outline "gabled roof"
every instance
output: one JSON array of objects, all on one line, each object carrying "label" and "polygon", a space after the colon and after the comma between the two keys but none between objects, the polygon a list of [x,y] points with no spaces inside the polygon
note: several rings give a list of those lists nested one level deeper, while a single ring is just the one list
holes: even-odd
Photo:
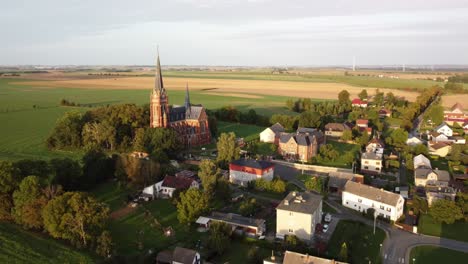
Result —
[{"label": "gabled roof", "polygon": [[451,145],[443,142],[438,142],[434,144],[429,146],[431,148],[437,150],[443,148],[448,147]]},{"label": "gabled roof", "polygon": [[356,98],[352,100],[352,104],[360,104],[358,105],[363,104],[367,104],[367,101],[364,101],[358,98]]},{"label": "gabled roof", "polygon": [[350,129],[347,125],[340,123],[329,123],[325,125],[325,130],[337,131],[341,131],[350,130]]},{"label": "gabled roof", "polygon": [[320,205],[322,200],[322,196],[308,192],[301,192],[303,193],[293,191],[289,193],[286,197],[277,207],[277,209],[289,211],[309,214],[313,214],[317,210]]},{"label": "gabled roof", "polygon": [[451,128],[444,122],[442,123],[433,130],[437,131],[442,128],[446,126],[451,130]]},{"label": "gabled roof", "polygon": [[413,161],[414,169],[416,169],[420,167],[431,168],[431,163],[429,159],[422,154],[419,154],[413,158]]},{"label": "gabled roof", "polygon": [[172,257],[173,262],[176,262],[186,264],[192,264],[197,253],[196,251],[189,249],[180,247],[176,247],[173,253],[173,259]]},{"label": "gabled roof", "polygon": [[164,179],[162,185],[164,187],[166,187],[178,189],[188,189],[195,180],[192,178],[183,177],[179,177],[167,175]]},{"label": "gabled roof", "polygon": [[361,159],[376,160],[381,160],[382,158],[382,156],[377,154],[378,153],[370,152],[364,152],[363,154],[362,152]]},{"label": "gabled roof", "polygon": [[435,169],[435,170],[430,169],[426,168],[417,168],[419,169],[415,169],[414,174],[415,178],[422,179],[427,179],[428,175],[432,173],[435,173],[437,176],[437,181],[449,182],[450,180],[450,175],[448,171]]},{"label": "gabled roof", "polygon": [[233,160],[231,163],[231,164],[240,166],[258,169],[265,169],[274,166],[274,164],[266,161],[261,160],[247,159],[241,159],[237,160]]},{"label": "gabled roof", "polygon": [[379,110],[379,114],[388,114],[392,112],[393,111],[383,108]]},{"label": "gabled roof", "polygon": [[463,110],[463,106],[459,103],[458,102],[451,107],[451,111],[458,110],[462,111]]},{"label": "gabled roof", "polygon": [[314,128],[300,127],[297,129],[297,133],[307,133],[311,134],[317,131],[318,130]]},{"label": "gabled roof", "polygon": [[378,144],[383,147],[385,146],[385,145],[382,140],[374,137],[375,138],[373,138],[368,142],[367,146],[369,146],[371,144]]},{"label": "gabled roof", "polygon": [[293,136],[293,134],[287,133],[283,133],[280,135],[279,142],[282,143],[287,143]]},{"label": "gabled roof", "polygon": [[396,206],[401,197],[401,195],[367,185],[353,182],[352,181],[348,181],[345,186],[344,191],[355,195],[386,204],[392,206]]},{"label": "gabled roof", "polygon": [[368,125],[368,122],[370,122],[366,119],[357,119],[356,122],[356,124],[363,124]]},{"label": "gabled roof", "polygon": [[193,119],[197,120],[199,119],[201,114],[203,111],[203,107],[201,106],[191,105],[190,110],[191,111],[187,111],[186,118],[187,119]]},{"label": "gabled roof", "polygon": [[280,124],[278,123],[273,124],[275,125],[270,126],[270,128],[273,132],[278,133],[283,132],[285,131],[284,127]]}]

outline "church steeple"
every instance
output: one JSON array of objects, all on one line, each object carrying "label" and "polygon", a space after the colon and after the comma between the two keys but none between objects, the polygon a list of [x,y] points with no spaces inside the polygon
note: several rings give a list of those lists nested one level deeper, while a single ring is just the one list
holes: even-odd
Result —
[{"label": "church steeple", "polygon": [[164,92],[164,88],[162,76],[160,61],[159,55],[159,51],[158,49],[157,56],[156,70],[155,77],[155,91],[158,92],[162,93]]},{"label": "church steeple", "polygon": [[189,116],[190,115],[191,109],[190,99],[189,94],[188,83],[186,83],[186,89],[185,102],[185,106],[186,112]]}]

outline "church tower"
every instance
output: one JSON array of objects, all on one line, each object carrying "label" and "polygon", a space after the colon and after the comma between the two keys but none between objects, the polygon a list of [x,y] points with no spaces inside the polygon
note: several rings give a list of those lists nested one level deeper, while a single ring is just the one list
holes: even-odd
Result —
[{"label": "church tower", "polygon": [[169,127],[169,106],[168,97],[165,89],[163,83],[160,63],[159,52],[158,52],[156,69],[155,80],[155,86],[151,93],[150,100],[150,127],[154,128],[157,127]]}]

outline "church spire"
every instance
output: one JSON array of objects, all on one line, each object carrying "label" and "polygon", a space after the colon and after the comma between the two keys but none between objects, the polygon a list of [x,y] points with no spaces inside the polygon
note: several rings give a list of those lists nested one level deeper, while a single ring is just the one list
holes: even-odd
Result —
[{"label": "church spire", "polygon": [[185,101],[185,105],[186,113],[190,114],[191,110],[191,107],[189,94],[188,83],[186,83],[186,90]]},{"label": "church spire", "polygon": [[156,73],[155,80],[155,91],[163,92],[164,88],[162,76],[161,69],[159,54],[159,50],[158,48],[157,55]]}]

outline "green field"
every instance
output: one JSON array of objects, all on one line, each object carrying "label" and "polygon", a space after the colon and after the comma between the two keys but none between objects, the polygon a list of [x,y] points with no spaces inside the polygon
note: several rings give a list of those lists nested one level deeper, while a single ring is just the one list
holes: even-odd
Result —
[{"label": "green field", "polygon": [[41,234],[26,231],[13,224],[5,223],[0,223],[0,263],[69,263],[95,263],[97,260],[86,252],[79,251],[58,241]]},{"label": "green field", "polygon": [[429,215],[422,214],[420,218],[418,227],[418,231],[423,234],[441,237],[444,237],[456,240],[464,241],[468,242],[468,222],[462,221],[458,221],[453,224],[438,223],[434,221],[432,217]]},{"label": "green field", "polygon": [[254,139],[259,138],[259,133],[263,131],[265,127],[237,123],[233,123],[218,121],[218,134],[224,133],[233,132],[235,133],[237,137],[243,137],[245,141],[249,141]]},{"label": "green field", "polygon": [[328,244],[327,254],[330,258],[339,259],[339,255],[342,244],[345,242],[348,249],[348,255],[349,257],[347,262],[354,263],[369,263],[370,260],[373,263],[380,263],[381,260],[379,256],[380,245],[385,238],[385,233],[380,229],[376,228],[376,233],[374,236],[372,227],[366,225],[362,223],[345,220],[340,220]]},{"label": "green field", "polygon": [[339,155],[337,159],[333,161],[323,161],[319,163],[317,163],[317,165],[328,166],[346,168],[351,168],[353,164],[349,163],[346,163],[345,160],[344,155],[348,153],[359,153],[360,147],[360,145],[356,144],[350,144],[329,140],[325,143],[332,145],[334,149],[338,151]]},{"label": "green field", "polygon": [[[26,158],[39,158],[70,157],[75,158],[79,157],[79,153],[74,153],[63,151],[49,151],[45,146],[45,141],[55,124],[57,119],[68,111],[87,111],[89,107],[67,107],[59,106],[59,101],[64,98],[73,102],[83,104],[88,104],[95,107],[113,104],[133,103],[141,105],[149,102],[149,91],[141,90],[116,90],[65,88],[39,88],[10,84],[15,80],[5,79],[0,79],[0,122],[2,126],[0,130],[0,159],[7,159],[14,160]],[[264,98],[252,100],[247,98],[229,97],[202,94],[201,92],[191,92],[191,99],[192,103],[203,103],[208,109],[215,109],[227,105],[235,105],[239,110],[255,109],[258,113],[268,115],[275,113],[289,113],[283,106],[286,98],[279,96],[264,96]],[[244,132],[241,128],[220,126],[220,131],[233,131],[237,134],[246,137],[259,130],[259,127],[252,126]],[[169,90],[170,102],[181,104],[185,95],[183,91],[173,91]]]},{"label": "green field", "polygon": [[461,252],[439,247],[431,246],[419,246],[412,249],[410,255],[410,263],[413,264],[423,263],[426,264],[453,263],[466,263],[468,259],[468,253]]}]

